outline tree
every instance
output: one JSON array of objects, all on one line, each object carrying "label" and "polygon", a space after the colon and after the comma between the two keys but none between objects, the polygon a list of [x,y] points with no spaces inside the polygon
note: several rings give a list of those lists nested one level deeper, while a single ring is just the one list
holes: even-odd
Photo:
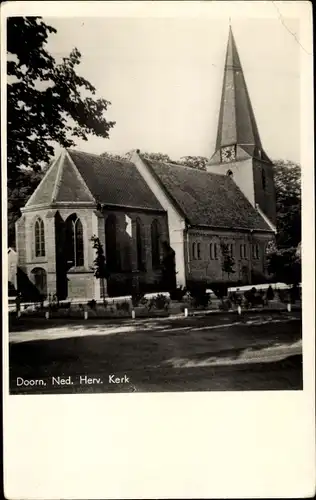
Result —
[{"label": "tree", "polygon": [[106,119],[104,114],[111,102],[101,98],[95,99],[96,90],[90,82],[76,73],[76,68],[80,63],[82,54],[75,48],[58,64],[45,48],[49,35],[56,33],[54,28],[44,23],[40,17],[10,17],[7,22],[7,48],[8,54],[7,71],[8,75],[7,96],[7,153],[8,183],[14,184],[23,166],[39,171],[42,164],[48,162],[53,153],[53,143],[56,142],[63,147],[75,146],[74,136],[87,141],[87,135],[91,134],[105,138],[109,137],[109,131],[115,123]]},{"label": "tree", "polygon": [[278,282],[283,282],[287,284],[296,285],[300,283],[301,279],[301,260],[296,247],[278,249],[273,252],[267,256],[268,268],[269,273],[273,275],[275,280]]},{"label": "tree", "polygon": [[208,158],[201,156],[185,156],[181,158],[179,163],[186,166],[200,170],[206,170],[206,165],[208,161]]},{"label": "tree", "polygon": [[276,192],[277,226],[277,234],[276,239],[278,248],[286,248],[297,247],[301,239],[301,166],[295,163],[288,161],[276,160],[274,166],[274,177]]},{"label": "tree", "polygon": [[230,274],[234,274],[235,272],[234,268],[235,262],[234,258],[231,255],[229,251],[228,244],[222,243],[221,246],[221,250],[223,258],[222,263],[222,269],[223,273],[227,273],[229,279]]},{"label": "tree", "polygon": [[100,282],[102,293],[104,306],[105,304],[105,282],[109,277],[109,271],[107,266],[103,248],[99,238],[94,235],[90,238],[93,243],[93,247],[96,251],[96,257],[94,261],[94,276],[101,281]]},{"label": "tree", "polygon": [[38,172],[35,172],[31,169],[25,170],[27,169],[21,170],[14,184],[9,182],[8,189],[8,245],[15,248],[15,223],[21,215],[20,209],[25,205],[45,174],[47,168],[44,168]]},{"label": "tree", "polygon": [[143,157],[151,161],[163,162],[168,163],[175,163],[169,156],[168,154],[160,153],[155,153],[143,152],[141,153]]}]

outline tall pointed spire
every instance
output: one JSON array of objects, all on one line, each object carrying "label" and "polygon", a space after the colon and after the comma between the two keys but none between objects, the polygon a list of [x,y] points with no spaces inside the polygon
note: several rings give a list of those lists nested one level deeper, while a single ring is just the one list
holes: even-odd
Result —
[{"label": "tall pointed spire", "polygon": [[220,150],[222,147],[235,144],[252,156],[255,152],[255,147],[262,148],[259,134],[247,88],[232,29],[230,24],[226,56],[223,84],[219,118],[216,145],[216,151]]}]

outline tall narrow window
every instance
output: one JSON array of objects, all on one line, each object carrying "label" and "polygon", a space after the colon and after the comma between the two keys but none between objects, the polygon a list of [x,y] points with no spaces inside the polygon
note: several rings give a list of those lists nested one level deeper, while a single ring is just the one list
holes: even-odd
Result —
[{"label": "tall narrow window", "polygon": [[263,168],[261,172],[262,178],[262,186],[264,190],[266,187],[266,177],[264,169]]},{"label": "tall narrow window", "polygon": [[78,267],[84,265],[84,253],[83,230],[82,223],[76,214],[71,214],[73,215],[69,216],[66,222],[66,242],[67,260],[67,264],[72,267]]},{"label": "tall narrow window", "polygon": [[105,229],[106,251],[106,261],[110,271],[118,271],[120,268],[120,254],[117,247],[117,223],[115,214],[110,214],[107,218],[105,224]]},{"label": "tall narrow window", "polygon": [[154,219],[151,225],[151,238],[152,260],[152,264],[153,268],[156,268],[160,266],[160,227],[159,223],[157,219]]},{"label": "tall narrow window", "polygon": [[193,260],[196,260],[197,256],[196,258],[196,244],[194,241],[192,244],[192,256]]},{"label": "tall narrow window", "polygon": [[45,236],[44,223],[42,219],[38,218],[35,223],[35,253],[36,257],[45,256]]},{"label": "tall narrow window", "polygon": [[247,249],[246,244],[241,244],[240,247],[240,258],[245,259],[247,258]]},{"label": "tall narrow window", "polygon": [[138,270],[143,271],[145,267],[144,265],[143,246],[143,234],[141,222],[139,218],[137,218],[136,221],[136,239],[137,259],[137,266]]},{"label": "tall narrow window", "polygon": [[199,243],[197,243],[197,259],[200,260],[201,260],[201,244]]},{"label": "tall narrow window", "polygon": [[210,253],[210,259],[213,260],[214,258],[213,243],[210,243],[209,247]]},{"label": "tall narrow window", "polygon": [[255,259],[259,259],[259,248],[258,244],[253,244],[252,247],[252,257]]}]

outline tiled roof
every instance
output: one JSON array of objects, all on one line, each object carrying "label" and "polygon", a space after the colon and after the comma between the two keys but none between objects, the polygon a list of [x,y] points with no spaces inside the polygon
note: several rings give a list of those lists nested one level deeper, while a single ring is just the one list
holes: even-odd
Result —
[{"label": "tiled roof", "polygon": [[149,167],[165,189],[191,225],[214,227],[239,228],[250,230],[263,230],[270,231],[269,227],[260,215],[246,198],[236,184],[229,176],[210,173],[179,165],[148,161],[142,157],[142,159]]},{"label": "tiled roof", "polygon": [[68,150],[69,155],[74,163],[96,201],[102,204],[116,205],[124,207],[142,208],[163,211],[162,207],[138,171],[134,164],[127,160],[120,161],[92,154],[85,153],[72,150]]},{"label": "tiled roof", "polygon": [[53,163],[44,176],[42,180],[27,202],[26,207],[41,205],[50,204],[52,201],[52,197],[60,165],[60,159]]}]

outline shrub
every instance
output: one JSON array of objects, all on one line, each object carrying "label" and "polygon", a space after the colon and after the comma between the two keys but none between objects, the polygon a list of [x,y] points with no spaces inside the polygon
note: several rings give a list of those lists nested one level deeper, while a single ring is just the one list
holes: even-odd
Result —
[{"label": "shrub", "polygon": [[219,309],[225,311],[227,311],[231,309],[232,307],[232,303],[230,299],[227,299],[225,300],[221,303],[219,305]]},{"label": "shrub", "polygon": [[93,299],[87,302],[88,307],[89,307],[93,310],[97,309],[96,308],[96,301]]},{"label": "shrub", "polygon": [[202,307],[206,308],[209,305],[210,301],[210,294],[206,292],[206,284],[202,283],[193,283],[188,288],[193,302],[193,306],[196,307]]},{"label": "shrub", "polygon": [[[70,309],[71,305],[71,303],[69,302],[62,302],[64,303],[59,303],[59,307],[63,309]],[[57,306],[58,309],[58,304],[56,303],[57,304],[53,304]]]},{"label": "shrub", "polygon": [[278,289],[278,294],[279,300],[283,303],[287,303],[289,300],[289,294],[287,290],[284,290],[280,289],[279,291]]},{"label": "shrub", "polygon": [[169,300],[166,296],[162,294],[158,294],[158,295],[150,299],[148,307],[150,309],[154,308],[160,310],[167,309],[169,305]]},{"label": "shrub", "polygon": [[273,300],[274,298],[274,293],[273,289],[270,284],[267,290],[266,295],[266,299],[269,300]]},{"label": "shrub", "polygon": [[177,288],[170,291],[170,299],[172,300],[179,301],[181,302],[186,294],[187,292],[186,288],[185,288],[181,286],[179,287],[177,287]]},{"label": "shrub", "polygon": [[130,304],[126,301],[119,303],[118,301],[116,304],[116,310],[120,310],[122,311],[129,312],[130,308]]},{"label": "shrub", "polygon": [[134,289],[133,288],[131,298],[133,307],[136,307],[140,305],[141,304],[146,304],[147,300],[145,299],[144,292]]},{"label": "shrub", "polygon": [[57,303],[50,303],[48,306],[49,311],[54,312],[58,311],[59,308]]}]

